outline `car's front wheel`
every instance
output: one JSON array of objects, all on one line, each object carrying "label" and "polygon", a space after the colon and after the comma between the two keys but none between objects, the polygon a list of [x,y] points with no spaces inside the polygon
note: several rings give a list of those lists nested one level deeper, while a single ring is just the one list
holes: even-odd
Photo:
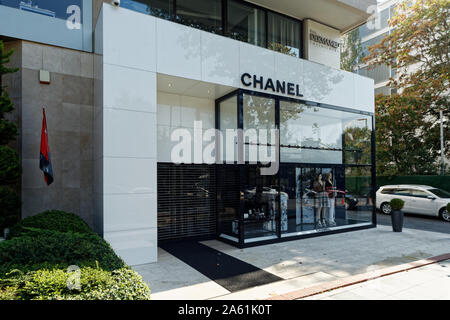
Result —
[{"label": "car's front wheel", "polygon": [[446,208],[443,208],[441,209],[439,214],[441,218],[445,221],[450,222],[450,212],[447,211]]},{"label": "car's front wheel", "polygon": [[389,203],[385,202],[386,203],[382,203],[380,207],[382,213],[387,214],[387,215],[391,214],[392,210],[392,209]]}]

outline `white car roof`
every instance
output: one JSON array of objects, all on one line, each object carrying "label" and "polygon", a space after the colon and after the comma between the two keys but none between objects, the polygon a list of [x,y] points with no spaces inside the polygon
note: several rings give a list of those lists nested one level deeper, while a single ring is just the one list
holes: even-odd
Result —
[{"label": "white car roof", "polygon": [[418,188],[425,189],[435,189],[435,187],[424,185],[419,185],[407,184],[404,184],[400,185],[386,185],[379,188],[415,188],[420,189]]}]

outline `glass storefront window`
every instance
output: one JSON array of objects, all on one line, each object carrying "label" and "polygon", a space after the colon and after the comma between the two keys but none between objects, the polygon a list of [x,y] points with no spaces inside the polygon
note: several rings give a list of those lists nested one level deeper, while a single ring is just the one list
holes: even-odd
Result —
[{"label": "glass storefront window", "polygon": [[228,10],[227,33],[231,38],[256,45],[265,47],[266,43],[265,15],[265,11],[236,1],[230,0],[228,2]]},{"label": "glass storefront window", "polygon": [[[222,134],[223,139],[221,141],[222,145],[220,149],[221,151],[221,159],[227,163],[234,163],[237,159],[237,136],[231,137],[231,133],[235,132],[238,127],[238,118],[237,95],[233,95],[233,96],[219,103],[219,114],[220,120],[219,127]],[[229,133],[227,137],[227,135],[227,129]]]},{"label": "glass storefront window", "polygon": [[176,21],[185,25],[206,31],[218,34],[222,33],[222,0],[176,0]]},{"label": "glass storefront window", "polygon": [[372,118],[368,116],[356,115],[354,114],[344,121],[344,163],[347,164],[368,165],[372,163],[371,141],[372,137]]},{"label": "glass storefront window", "polygon": [[347,167],[345,170],[346,203],[346,219],[351,222],[355,223],[362,222],[368,222],[372,221],[373,197],[372,184],[371,167]]},{"label": "glass storefront window", "polygon": [[299,103],[280,101],[280,142],[281,146],[280,157],[281,162],[320,163],[342,163],[342,112],[309,106]]},{"label": "glass storefront window", "polygon": [[217,233],[220,237],[234,242],[239,243],[241,231],[241,214],[239,184],[240,186],[240,167],[237,165],[230,165],[223,166],[217,166],[216,174],[217,184],[217,229]]},{"label": "glass storefront window", "polygon": [[[236,164],[236,157],[231,165],[225,164],[217,166],[224,176],[218,189],[226,188],[227,192],[218,192],[219,207],[224,206],[219,212],[223,237],[231,237],[241,245],[254,242],[330,231],[359,226],[371,226],[374,212],[372,176],[372,159],[373,117],[362,114],[311,105],[304,103],[245,90],[237,90],[235,95],[219,101],[219,130],[243,128],[245,151],[244,162]],[[280,128],[279,144],[280,156],[279,171],[274,174],[266,175],[261,174],[261,158],[252,163],[252,152],[259,153],[261,147],[266,147],[273,142],[261,142],[259,138],[250,142],[248,130],[270,130]],[[224,195],[233,200],[232,205],[225,205]],[[235,184],[233,188],[226,180],[233,178]],[[252,150],[249,143],[254,141],[257,148]],[[270,153],[275,152],[270,145]]]},{"label": "glass storefront window", "polygon": [[268,15],[268,48],[279,52],[287,54],[292,56],[299,57],[301,52],[300,37],[301,26],[299,22],[293,19],[288,18],[275,13],[269,12]]},{"label": "glass storefront window", "polygon": [[151,15],[168,20],[170,20],[173,14],[173,0],[121,0],[121,6],[132,10]]},{"label": "glass storefront window", "polygon": [[275,99],[247,94],[243,94],[243,121],[245,152],[245,160],[253,163],[258,161],[263,162],[268,162],[268,160],[275,156],[275,136],[272,131],[276,129],[275,116]]},{"label": "glass storefront window", "polygon": [[242,169],[242,175],[240,197],[243,210],[244,238],[244,242],[267,240],[277,238],[277,220],[279,204],[278,197],[278,187],[277,176],[264,176],[260,175],[260,168],[255,165],[249,165]]}]

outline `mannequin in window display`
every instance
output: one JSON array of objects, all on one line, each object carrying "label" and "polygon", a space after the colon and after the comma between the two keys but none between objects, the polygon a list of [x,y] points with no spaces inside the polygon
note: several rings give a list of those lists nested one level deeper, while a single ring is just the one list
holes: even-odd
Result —
[{"label": "mannequin in window display", "polygon": [[313,184],[313,188],[315,192],[315,207],[317,211],[318,222],[317,224],[318,228],[326,227],[325,216],[327,210],[330,206],[329,198],[325,188],[325,181],[322,180],[322,174],[319,174]]},{"label": "mannequin in window display", "polygon": [[330,226],[334,226],[336,225],[335,218],[335,203],[336,191],[334,185],[333,187],[332,173],[327,173],[325,181],[325,188],[328,194],[330,206],[328,210],[327,220],[326,223]]}]

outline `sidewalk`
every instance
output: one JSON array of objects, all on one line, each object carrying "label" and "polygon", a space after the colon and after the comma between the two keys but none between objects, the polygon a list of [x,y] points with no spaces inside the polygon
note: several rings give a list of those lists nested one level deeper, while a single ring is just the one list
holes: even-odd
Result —
[{"label": "sidewalk", "polygon": [[302,300],[450,300],[450,260],[444,261],[408,271],[372,280],[359,284],[330,291],[326,293],[310,296]]},{"label": "sidewalk", "polygon": [[218,241],[207,241],[202,243],[273,274],[284,280],[232,293],[184,263],[163,250],[159,249],[159,259],[157,263],[134,267],[143,277],[152,290],[152,299],[251,299],[266,299],[316,285],[327,283],[348,277],[439,255],[449,252],[450,244],[450,234],[412,229],[404,229],[402,233],[393,233],[391,226],[378,226],[378,228],[286,242],[244,249],[240,249]]}]

